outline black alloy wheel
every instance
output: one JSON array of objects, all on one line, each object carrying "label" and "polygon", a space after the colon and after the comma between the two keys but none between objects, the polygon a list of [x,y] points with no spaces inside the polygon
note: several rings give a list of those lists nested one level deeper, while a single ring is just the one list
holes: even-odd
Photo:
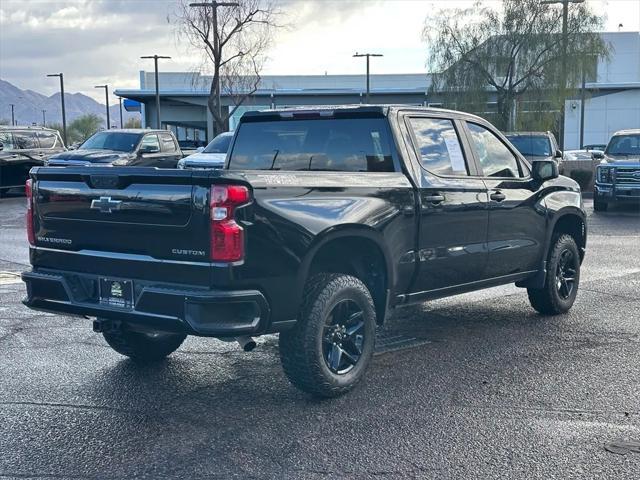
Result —
[{"label": "black alloy wheel", "polygon": [[323,357],[327,366],[331,372],[342,375],[347,373],[353,369],[362,355],[366,335],[365,331],[364,312],[355,302],[349,299],[345,299],[334,306],[327,318],[327,322],[324,328],[323,345]]},{"label": "black alloy wheel", "polygon": [[579,261],[570,249],[564,249],[560,255],[556,270],[555,284],[559,295],[562,299],[566,300],[572,296],[576,283],[576,276],[579,265]]}]

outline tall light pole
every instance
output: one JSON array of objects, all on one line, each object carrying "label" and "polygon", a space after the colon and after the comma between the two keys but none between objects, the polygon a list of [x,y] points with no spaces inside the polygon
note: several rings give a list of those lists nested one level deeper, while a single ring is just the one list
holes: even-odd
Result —
[{"label": "tall light pole", "polygon": [[43,126],[46,127],[46,109],[42,109],[43,121]]},{"label": "tall light pole", "polygon": [[357,53],[352,56],[355,57],[366,57],[366,103],[369,103],[370,91],[370,57],[382,57],[382,54],[370,53]]},{"label": "tall light pole", "polygon": [[159,129],[161,128],[160,105],[159,85],[158,66],[158,59],[169,59],[172,57],[166,56],[153,55],[151,56],[143,56],[139,58],[144,59],[154,59],[155,79],[155,88],[156,110],[156,128]]},{"label": "tall light pole", "polygon": [[15,126],[15,117],[14,112],[15,104],[9,104],[11,108],[11,125],[14,126]]},{"label": "tall light pole", "polygon": [[106,110],[106,117],[107,129],[110,129],[110,121],[109,102],[108,89],[108,85],[98,85],[93,88],[102,88],[105,90]]},{"label": "tall light pole", "polygon": [[564,150],[564,130],[565,102],[564,93],[566,89],[567,77],[567,70],[566,66],[567,62],[568,34],[568,9],[570,3],[578,4],[579,3],[584,3],[585,0],[543,0],[541,4],[562,4],[563,9],[562,30],[562,51],[561,74],[560,82],[563,95],[562,100],[561,112],[562,112],[561,119],[559,140],[561,149]]},{"label": "tall light pole", "polygon": [[[190,7],[197,7],[212,8],[212,22],[214,26],[214,34],[217,38],[214,38],[214,43],[217,47],[219,43],[217,36],[218,29],[217,28],[217,9],[220,7],[237,7],[240,5],[235,2],[219,2],[215,0],[210,1],[212,2],[192,3],[189,4]],[[221,96],[220,79],[218,74],[214,87],[216,95],[216,99],[218,114],[218,118],[221,119],[222,117]]]},{"label": "tall light pole", "polygon": [[62,113],[63,139],[66,146],[67,144],[67,137],[66,118],[65,105],[64,84],[63,73],[59,73],[57,74],[48,74],[47,77],[59,77],[60,81],[61,103]]}]

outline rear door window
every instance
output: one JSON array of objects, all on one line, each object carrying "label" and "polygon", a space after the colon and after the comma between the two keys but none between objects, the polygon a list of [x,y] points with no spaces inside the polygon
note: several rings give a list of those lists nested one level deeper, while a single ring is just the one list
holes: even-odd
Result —
[{"label": "rear door window", "polygon": [[35,132],[13,132],[14,142],[15,148],[20,149],[34,149],[38,148],[38,143]]},{"label": "rear door window", "polygon": [[436,118],[412,117],[409,122],[416,139],[422,167],[426,170],[437,175],[444,175],[467,176],[469,172],[460,141],[452,120]]},{"label": "rear door window", "polygon": [[241,123],[229,161],[229,169],[260,170],[359,171],[389,172],[394,170],[391,141],[387,124],[385,118],[330,118],[328,119],[289,119],[266,121],[257,121]]},{"label": "rear door window", "polygon": [[57,135],[53,132],[41,131],[43,132],[38,132],[38,136],[41,148],[48,149],[54,148],[56,145]]},{"label": "rear door window", "polygon": [[159,135],[162,146],[162,152],[176,152],[177,148],[174,140],[170,133],[160,133]]}]

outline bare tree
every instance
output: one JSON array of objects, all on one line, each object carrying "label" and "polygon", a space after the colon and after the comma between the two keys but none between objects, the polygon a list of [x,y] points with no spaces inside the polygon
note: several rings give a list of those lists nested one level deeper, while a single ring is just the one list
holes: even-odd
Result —
[{"label": "bare tree", "polygon": [[[199,70],[204,73],[210,73],[212,77],[207,104],[214,119],[216,134],[226,130],[228,120],[245,100],[257,91],[261,78],[261,73],[272,38],[273,30],[278,26],[276,20],[278,13],[272,0],[234,0],[239,6],[218,6],[190,7],[191,0],[181,0],[174,18],[174,23],[179,37],[187,40],[192,47],[202,51],[202,63]],[[229,96],[232,104],[229,109],[223,109],[220,100],[221,95]]]},{"label": "bare tree", "polygon": [[[539,108],[540,115],[528,123],[547,124],[554,121],[547,112],[559,109],[570,92],[578,83],[583,71],[594,71],[598,58],[608,56],[608,47],[597,32],[603,25],[603,18],[593,13],[588,4],[570,4],[567,33],[569,46],[565,57],[562,48],[562,9],[545,4],[538,0],[504,0],[500,11],[482,7],[479,3],[470,9],[441,11],[426,23],[423,35],[430,51],[428,63],[433,75],[430,91],[443,96],[446,104],[477,113],[487,114],[487,98],[493,91],[497,102],[497,111],[492,119],[499,128],[511,130],[524,125],[517,125],[515,111],[518,100],[526,99],[531,109]],[[562,85],[562,61],[567,65],[567,83]]]}]

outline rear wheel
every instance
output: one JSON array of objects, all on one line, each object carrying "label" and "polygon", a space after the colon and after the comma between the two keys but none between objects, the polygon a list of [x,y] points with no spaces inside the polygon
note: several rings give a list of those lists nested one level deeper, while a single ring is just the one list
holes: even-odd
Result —
[{"label": "rear wheel", "polygon": [[161,332],[137,332],[128,330],[124,327],[113,329],[103,332],[103,336],[111,348],[117,352],[139,362],[149,362],[158,361],[163,359],[179,348],[185,339],[187,335]]},{"label": "rear wheel", "polygon": [[580,276],[580,260],[578,248],[572,236],[565,234],[554,237],[556,241],[552,244],[547,263],[547,270],[544,288],[538,289],[528,288],[528,296],[531,304],[534,309],[543,314],[553,315],[565,313],[572,307],[577,294]]},{"label": "rear wheel", "polygon": [[280,358],[286,375],[293,384],[301,390],[319,397],[334,397],[345,393],[354,387],[362,378],[373,354],[375,342],[376,316],[372,298],[366,286],[358,278],[340,274],[319,274],[309,280],[306,287],[301,315],[295,328],[280,334]]}]

